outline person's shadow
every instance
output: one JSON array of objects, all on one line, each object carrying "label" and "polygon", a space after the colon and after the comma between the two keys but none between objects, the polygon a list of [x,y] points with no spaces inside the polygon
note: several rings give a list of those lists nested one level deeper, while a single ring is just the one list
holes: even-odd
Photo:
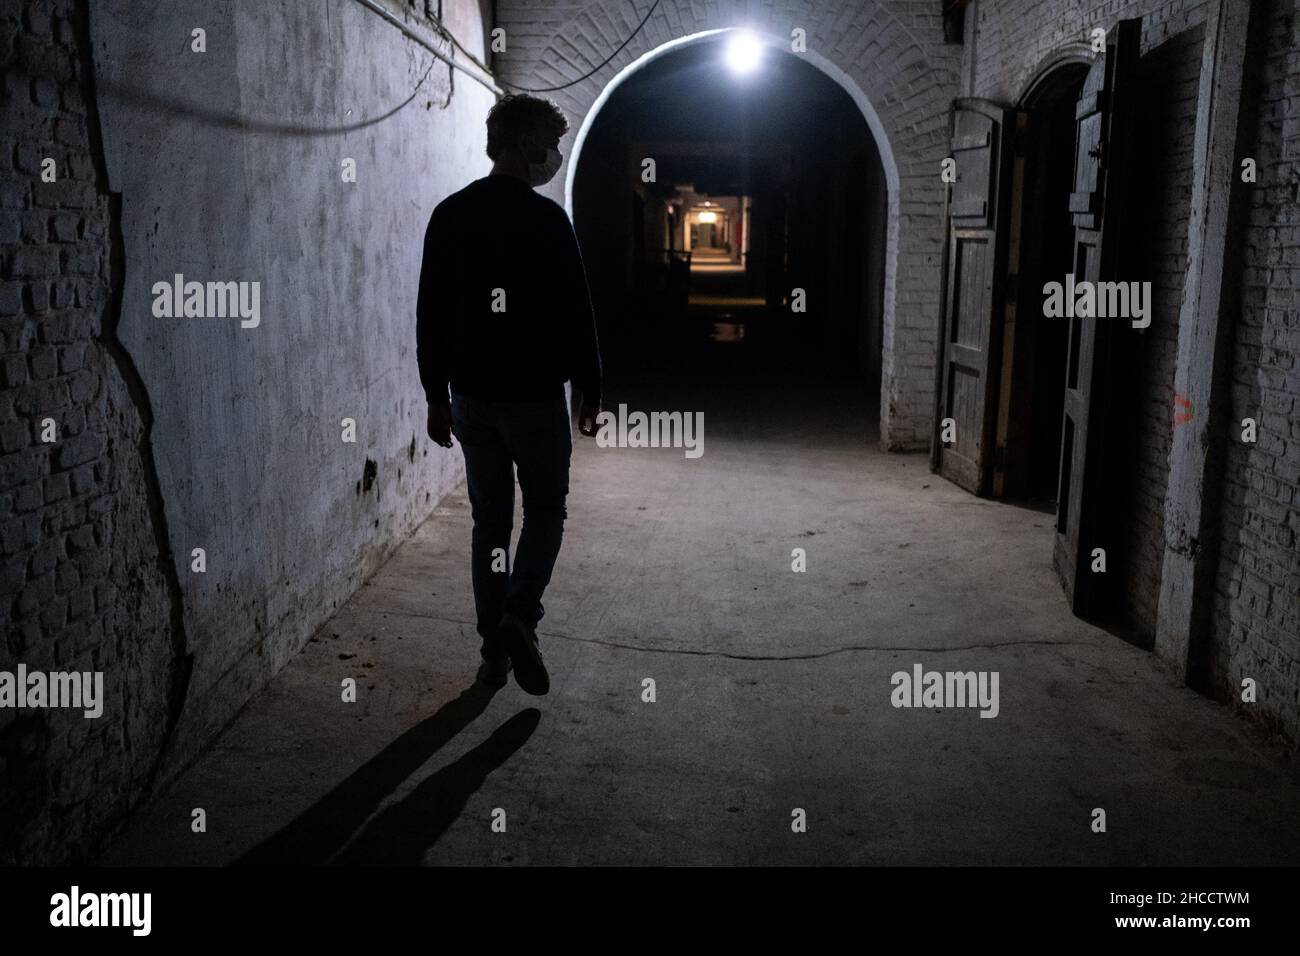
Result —
[{"label": "person's shadow", "polygon": [[516,714],[496,729],[488,739],[451,764],[439,770],[420,783],[407,797],[380,812],[332,863],[346,865],[374,864],[419,865],[426,850],[431,847],[461,814],[470,796],[479,789],[489,774],[525,743],[537,728],[541,715],[539,709],[529,708]]},{"label": "person's shadow", "polygon": [[[405,732],[275,834],[262,841],[229,865],[240,866],[309,865],[328,863],[385,798],[441,748],[483,713],[496,691],[477,682],[446,705]],[[358,862],[417,862],[455,819],[470,796],[490,774],[525,743],[540,722],[540,711],[530,707],[509,719],[485,741],[459,759],[433,774],[405,799],[381,813],[350,846],[347,854]],[[387,821],[417,816],[419,820],[403,822],[405,830],[398,834]]]}]

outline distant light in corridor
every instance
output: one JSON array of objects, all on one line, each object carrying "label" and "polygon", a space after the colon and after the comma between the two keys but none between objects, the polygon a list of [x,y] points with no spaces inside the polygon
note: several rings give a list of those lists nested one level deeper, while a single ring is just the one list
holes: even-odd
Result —
[{"label": "distant light in corridor", "polygon": [[701,223],[714,223],[717,219],[717,213],[709,211],[705,211],[700,213],[697,220]]},{"label": "distant light in corridor", "polygon": [[748,74],[756,69],[761,59],[762,51],[762,45],[754,34],[747,32],[739,32],[732,35],[727,42],[724,55],[725,61],[732,72],[738,75]]}]

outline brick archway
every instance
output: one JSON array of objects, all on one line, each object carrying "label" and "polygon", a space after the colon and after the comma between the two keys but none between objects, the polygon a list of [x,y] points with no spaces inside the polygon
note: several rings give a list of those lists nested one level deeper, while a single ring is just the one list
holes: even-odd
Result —
[{"label": "brick archway", "polygon": [[[813,12],[791,2],[751,11],[725,3],[701,7],[686,0],[663,0],[643,29],[608,65],[571,87],[549,94],[569,115],[571,129],[563,146],[567,159],[563,184],[554,181],[547,193],[571,212],[573,180],[584,139],[602,105],[622,82],[657,57],[689,44],[714,40],[729,30],[746,28],[779,53],[803,58],[844,89],[857,105],[873,134],[885,173],[887,194],[880,411],[881,444],[893,451],[928,448],[933,408],[933,375],[941,280],[943,188],[939,176],[941,160],[948,154],[948,109],[958,90],[959,47],[945,46],[937,4],[932,15],[915,13],[914,6],[897,0],[830,5]],[[574,0],[539,12],[534,5],[501,0],[497,22],[514,41],[496,63],[502,78],[524,87],[557,86],[585,75],[634,29],[639,18],[626,0]],[[803,29],[807,49],[791,53],[793,30]]]}]

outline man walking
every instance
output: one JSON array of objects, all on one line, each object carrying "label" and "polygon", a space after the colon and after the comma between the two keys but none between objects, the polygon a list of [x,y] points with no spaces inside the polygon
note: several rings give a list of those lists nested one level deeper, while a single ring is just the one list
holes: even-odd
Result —
[{"label": "man walking", "polygon": [[[494,164],[490,173],[443,200],[433,211],[425,237],[417,310],[417,360],[429,407],[427,431],[433,441],[450,448],[453,433],[463,448],[473,520],[471,567],[482,659],[477,679],[492,686],[504,686],[512,665],[518,685],[529,694],[542,695],[549,691],[549,677],[537,644],[536,627],[544,612],[542,600],[561,545],[571,450],[571,430],[563,385],[568,380],[582,395],[579,430],[592,437],[600,407],[601,371],[594,319],[584,268],[573,227],[561,206],[532,190],[552,180],[563,161],[557,147],[568,126],[563,113],[551,101],[527,95],[506,95],[487,116],[487,152]],[[523,500],[523,522],[514,561],[510,562],[516,466]]]}]

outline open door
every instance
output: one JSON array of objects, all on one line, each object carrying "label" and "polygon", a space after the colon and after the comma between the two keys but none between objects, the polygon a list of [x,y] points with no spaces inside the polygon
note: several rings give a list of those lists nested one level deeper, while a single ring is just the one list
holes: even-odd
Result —
[{"label": "open door", "polygon": [[949,190],[944,270],[943,323],[937,367],[936,396],[939,402],[932,445],[932,467],[945,478],[974,493],[987,494],[990,479],[1001,332],[1010,167],[1008,111],[995,103],[977,99],[959,99],[954,102],[951,150],[956,176]]},{"label": "open door", "polygon": [[[1106,575],[1092,572],[1093,549],[1106,547],[1100,515],[1104,507],[1107,398],[1118,318],[1069,318],[1069,334],[1054,562],[1075,615],[1097,616],[1103,613],[1107,596]],[[1075,231],[1073,266],[1074,282],[1117,281],[1124,206],[1125,145],[1131,140],[1131,100],[1135,86],[1140,37],[1140,19],[1123,20],[1107,37],[1106,54],[1089,69],[1076,109],[1075,179],[1069,207]]]}]

